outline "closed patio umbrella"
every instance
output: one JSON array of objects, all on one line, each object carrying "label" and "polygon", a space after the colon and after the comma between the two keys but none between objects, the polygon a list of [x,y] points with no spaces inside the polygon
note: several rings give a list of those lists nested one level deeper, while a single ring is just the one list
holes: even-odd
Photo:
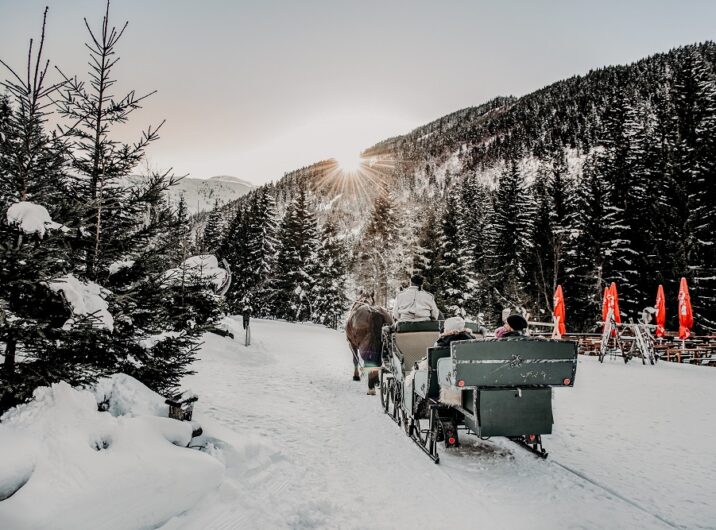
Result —
[{"label": "closed patio umbrella", "polygon": [[566,334],[566,328],[565,323],[566,313],[565,304],[562,287],[558,285],[555,292],[553,301],[554,307],[553,312],[553,316],[558,322],[558,332],[560,336]]},{"label": "closed patio umbrella", "polygon": [[655,333],[657,337],[665,337],[665,331],[666,313],[664,292],[663,285],[660,284],[658,287],[655,307],[656,313],[655,317],[656,323],[656,329]]},{"label": "closed patio umbrella", "polygon": [[678,297],[679,304],[678,308],[679,314],[679,338],[683,340],[687,339],[691,334],[691,329],[693,326],[693,316],[688,287],[686,279],[682,276]]}]

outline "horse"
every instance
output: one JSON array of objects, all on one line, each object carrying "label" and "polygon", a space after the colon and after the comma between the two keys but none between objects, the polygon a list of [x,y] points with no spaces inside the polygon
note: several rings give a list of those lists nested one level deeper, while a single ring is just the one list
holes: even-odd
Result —
[{"label": "horse", "polygon": [[350,309],[345,328],[347,340],[353,356],[354,371],[353,376],[354,381],[360,381],[358,366],[362,359],[364,367],[368,369],[368,395],[375,395],[375,390],[379,377],[379,369],[382,363],[382,329],[384,325],[392,325],[393,320],[389,312],[384,308],[375,305],[373,294],[362,293]]}]

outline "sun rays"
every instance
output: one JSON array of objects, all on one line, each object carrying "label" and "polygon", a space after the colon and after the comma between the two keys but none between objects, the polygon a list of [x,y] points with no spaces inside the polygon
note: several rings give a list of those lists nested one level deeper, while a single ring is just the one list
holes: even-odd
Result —
[{"label": "sun rays", "polygon": [[371,204],[376,195],[386,188],[388,180],[395,168],[395,162],[381,157],[364,157],[358,156],[343,156],[330,160],[318,180],[317,185],[331,196],[344,195],[353,196],[366,205]]}]

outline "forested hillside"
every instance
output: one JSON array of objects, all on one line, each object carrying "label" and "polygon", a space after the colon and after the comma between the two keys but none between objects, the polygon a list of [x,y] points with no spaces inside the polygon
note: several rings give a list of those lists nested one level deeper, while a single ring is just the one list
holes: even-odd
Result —
[{"label": "forested hillside", "polygon": [[[399,137],[388,139],[366,150],[362,170],[352,174],[342,171],[335,161],[325,161],[291,173],[213,214],[214,246],[232,257],[235,268],[258,276],[246,284],[236,283],[235,299],[251,299],[260,291],[262,313],[302,319],[310,317],[301,305],[318,304],[317,278],[334,273],[339,288],[346,281],[351,295],[359,288],[373,290],[384,304],[413,270],[423,272],[445,313],[482,314],[486,323],[494,323],[502,307],[521,307],[540,317],[550,310],[555,285],[564,285],[570,329],[586,330],[597,321],[603,287],[617,281],[623,308],[629,318],[654,301],[658,283],[664,283],[672,319],[680,276],[689,279],[698,329],[716,329],[716,44],[709,42],[680,48],[624,66],[607,67],[562,81],[520,98],[500,97],[480,106],[458,111]],[[342,266],[332,272],[320,271],[318,228],[326,226],[340,244],[335,250]],[[290,253],[296,273],[289,282],[282,264]],[[286,220],[299,212],[310,231]],[[236,245],[253,245],[251,252],[231,250]],[[312,249],[295,250],[290,246],[299,241]],[[345,300],[336,294],[335,307],[345,307]],[[260,269],[246,259],[262,262]]]}]

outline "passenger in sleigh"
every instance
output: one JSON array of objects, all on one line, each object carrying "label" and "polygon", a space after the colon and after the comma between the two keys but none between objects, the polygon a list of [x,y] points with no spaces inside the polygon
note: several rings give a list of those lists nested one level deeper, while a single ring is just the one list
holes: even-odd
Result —
[{"label": "passenger in sleigh", "polygon": [[445,319],[442,333],[435,343],[435,347],[448,348],[453,341],[467,340],[471,340],[475,338],[471,330],[465,327],[465,323],[464,319],[458,316]]},{"label": "passenger in sleigh", "polygon": [[495,337],[499,339],[517,336],[523,336],[528,326],[527,320],[519,313],[511,313],[505,320],[505,324],[495,331]]},{"label": "passenger in sleigh", "polygon": [[396,321],[403,322],[408,322],[438,320],[440,316],[440,312],[438,309],[432,294],[422,289],[424,278],[420,275],[411,276],[411,282],[409,287],[399,292],[396,298],[393,309],[393,316]]},{"label": "passenger in sleigh", "polygon": [[[469,340],[476,339],[472,331],[465,327],[465,322],[463,318],[457,316],[446,319],[443,326],[443,331],[433,346],[441,348],[449,348],[451,343],[455,341]],[[426,370],[428,367],[428,359],[426,355],[418,363],[418,370]]]}]

